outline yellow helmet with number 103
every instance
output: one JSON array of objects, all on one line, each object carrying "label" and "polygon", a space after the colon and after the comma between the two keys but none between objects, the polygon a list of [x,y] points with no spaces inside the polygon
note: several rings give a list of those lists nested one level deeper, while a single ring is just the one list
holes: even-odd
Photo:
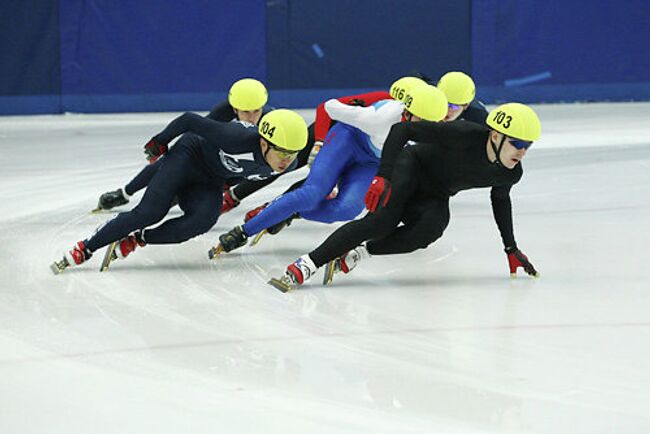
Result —
[{"label": "yellow helmet with number 103", "polygon": [[259,134],[266,140],[277,147],[290,151],[298,151],[306,147],[308,136],[308,130],[304,119],[297,113],[291,110],[285,109],[277,109],[268,113],[261,118],[258,128]]},{"label": "yellow helmet with number 103", "polygon": [[409,91],[404,99],[404,106],[407,111],[416,116],[427,121],[431,121],[436,122],[444,119],[448,112],[448,103],[444,92],[432,85],[425,84],[413,88]]},{"label": "yellow helmet with number 103", "polygon": [[250,78],[247,78],[236,81],[231,87],[229,92],[228,101],[233,108],[238,110],[249,111],[261,109],[266,103],[268,99],[268,92],[264,85],[260,81]]},{"label": "yellow helmet with number 103", "polygon": [[519,103],[508,103],[499,106],[492,110],[488,115],[486,122],[492,129],[512,138],[530,142],[538,140],[541,135],[541,123],[537,115],[529,106]]},{"label": "yellow helmet with number 103", "polygon": [[389,92],[392,98],[399,101],[403,102],[407,94],[413,87],[428,84],[423,80],[416,77],[406,76],[408,77],[403,77],[394,82],[391,86]]}]

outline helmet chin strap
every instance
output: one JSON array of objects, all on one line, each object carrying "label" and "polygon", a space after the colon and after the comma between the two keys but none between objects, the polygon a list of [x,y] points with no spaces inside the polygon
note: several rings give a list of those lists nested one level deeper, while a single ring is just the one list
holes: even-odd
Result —
[{"label": "helmet chin strap", "polygon": [[492,138],[490,136],[490,143],[493,150],[495,154],[496,160],[492,163],[497,166],[502,167],[504,167],[500,159],[500,153],[503,147],[506,138],[503,134],[501,140],[497,149],[496,144]]}]

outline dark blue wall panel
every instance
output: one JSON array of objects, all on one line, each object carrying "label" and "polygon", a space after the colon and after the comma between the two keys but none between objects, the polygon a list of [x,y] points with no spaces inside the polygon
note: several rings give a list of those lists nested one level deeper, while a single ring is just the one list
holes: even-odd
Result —
[{"label": "dark blue wall panel", "polygon": [[244,76],[264,79],[266,75],[265,4],[264,0],[195,0],[188,2],[141,0],[134,2],[118,2],[111,0],[61,0],[61,56],[63,101],[64,109],[69,111],[162,110],[180,110],[189,106],[196,109],[209,107],[236,80]]},{"label": "dark blue wall panel", "polygon": [[47,113],[58,112],[60,108],[60,67],[58,21],[58,0],[2,0],[0,11],[0,114],[17,113]]},{"label": "dark blue wall panel", "polygon": [[268,3],[268,83],[272,89],[353,88],[387,88],[392,81],[414,70],[438,76],[450,69],[470,71],[471,67],[470,10],[471,4],[469,0],[444,1],[416,0],[405,2],[390,0],[331,0],[324,2],[285,0],[275,0]]},{"label": "dark blue wall panel", "polygon": [[504,100],[526,92],[527,86],[534,86],[530,93],[534,101],[546,101],[592,99],[646,99],[650,98],[650,51],[647,46],[650,39],[650,6],[648,0],[611,1],[595,2],[550,0],[542,2],[535,0],[481,0],[473,3],[473,75],[479,85],[488,86],[498,99]]},{"label": "dark blue wall panel", "polygon": [[457,0],[452,2],[433,0],[332,0],[325,2],[294,0],[193,0],[185,3],[172,0],[141,0],[133,3],[111,0],[2,0],[0,19],[0,114],[27,113],[148,111],[206,109],[225,97],[229,84],[245,75],[263,80],[271,90],[270,102],[277,106],[312,107],[328,97],[387,87],[394,79],[417,70],[436,78],[450,69],[471,72],[478,86],[478,95],[487,102],[514,100],[529,102],[591,100],[650,100],[650,2],[643,0],[589,2],[566,0]]}]

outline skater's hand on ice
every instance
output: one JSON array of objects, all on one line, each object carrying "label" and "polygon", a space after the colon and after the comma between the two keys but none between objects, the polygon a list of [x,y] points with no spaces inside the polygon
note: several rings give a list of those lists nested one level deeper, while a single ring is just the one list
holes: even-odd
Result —
[{"label": "skater's hand on ice", "polygon": [[366,207],[370,212],[374,212],[381,203],[381,207],[386,206],[391,194],[391,182],[380,176],[375,176],[372,181],[368,190],[364,198],[364,200]]},{"label": "skater's hand on ice", "polygon": [[168,150],[167,144],[162,143],[158,142],[154,137],[144,146],[144,152],[148,161],[151,163],[153,163],[161,156],[165,154]]},{"label": "skater's hand on ice", "polygon": [[505,249],[507,255],[510,272],[512,278],[516,277],[517,268],[522,267],[527,274],[537,278],[539,274],[523,252],[516,248],[509,247]]}]

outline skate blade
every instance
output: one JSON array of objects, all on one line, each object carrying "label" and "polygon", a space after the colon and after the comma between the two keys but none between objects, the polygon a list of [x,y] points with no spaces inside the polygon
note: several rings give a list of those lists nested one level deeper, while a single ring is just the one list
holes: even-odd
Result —
[{"label": "skate blade", "polygon": [[98,207],[97,207],[90,211],[90,214],[96,214],[104,210],[102,209],[104,208]]},{"label": "skate blade", "polygon": [[269,232],[265,229],[264,230],[257,234],[253,239],[250,244],[251,247],[257,245],[263,236]]},{"label": "skate blade", "polygon": [[108,270],[111,262],[117,257],[115,253],[115,250],[119,242],[117,241],[110,244],[106,251],[99,271],[104,272]]},{"label": "skate blade", "polygon": [[329,285],[331,284],[333,280],[333,276],[335,272],[336,264],[336,260],[332,260],[326,264],[325,270],[323,278],[323,285]]},{"label": "skate blade", "polygon": [[267,283],[285,294],[294,288],[293,286],[288,284],[281,279],[271,278]]},{"label": "skate blade", "polygon": [[57,261],[53,262],[50,266],[51,271],[56,275],[61,274],[69,265],[68,261],[64,257],[61,261]]},{"label": "skate blade", "polygon": [[208,252],[208,256],[210,260],[217,259],[221,253],[225,251],[222,245],[218,244],[217,246],[211,248]]}]

